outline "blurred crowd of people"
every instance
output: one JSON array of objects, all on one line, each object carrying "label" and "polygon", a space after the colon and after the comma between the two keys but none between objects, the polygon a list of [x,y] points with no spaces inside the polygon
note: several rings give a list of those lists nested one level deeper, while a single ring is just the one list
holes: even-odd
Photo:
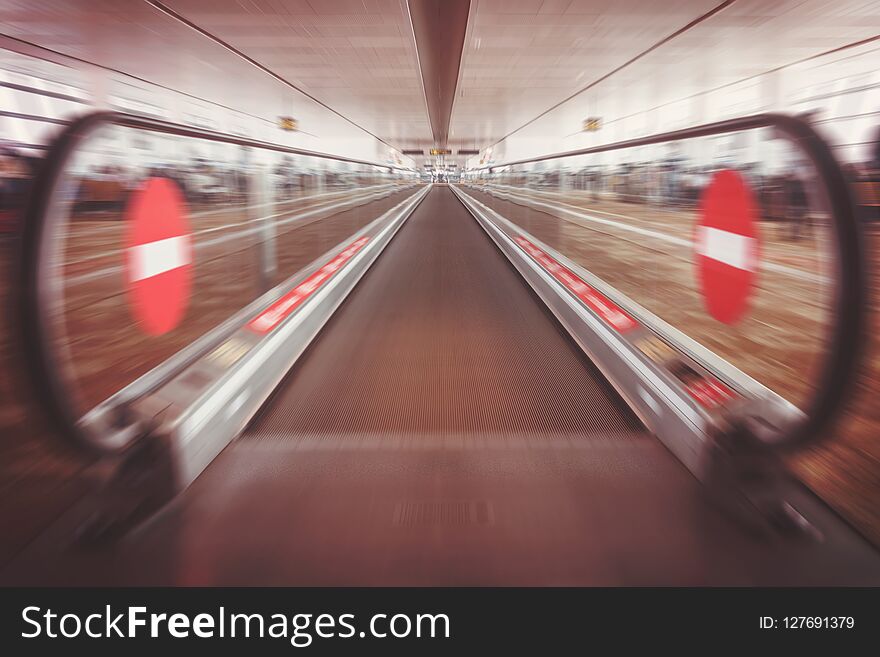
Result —
[{"label": "blurred crowd of people", "polygon": [[[659,162],[626,163],[612,167],[587,166],[575,172],[561,170],[484,172],[476,180],[537,189],[557,190],[568,189],[585,191],[595,199],[608,198],[625,202],[659,204],[671,207],[695,207],[716,166],[690,166],[682,157]],[[792,239],[798,239],[810,222],[809,182],[794,171],[776,175],[761,175],[756,164],[743,164],[738,168],[757,191],[763,219],[788,222]],[[233,167],[222,167],[203,158],[196,158],[185,165],[154,166],[145,174],[169,177],[177,182],[191,205],[202,205],[217,202],[243,202],[247,194],[247,172]],[[79,182],[74,201],[78,212],[88,213],[119,209],[144,172],[136,174],[119,165],[105,164],[93,167]],[[40,158],[19,152],[14,146],[0,144],[0,234],[14,231]],[[270,172],[271,184],[281,197],[309,189],[339,189],[376,184],[383,178],[379,171],[348,172],[320,171],[299,167],[286,156]],[[862,217],[868,221],[880,221],[880,133],[878,129],[867,161],[846,163],[843,167]],[[424,171],[421,179],[434,182],[450,180],[448,172]]]},{"label": "blurred crowd of people", "polygon": [[[77,177],[77,184],[72,187],[70,200],[76,214],[93,216],[105,214],[116,216],[124,206],[129,193],[136,188],[145,177],[159,176],[171,179],[180,187],[190,207],[204,207],[220,203],[242,204],[247,201],[250,172],[247,167],[229,166],[197,157],[183,164],[156,164],[143,169],[118,163],[118,158],[111,163],[96,164]],[[393,179],[390,169],[366,166],[356,171],[340,171],[304,168],[285,155],[277,165],[268,169],[269,183],[279,201],[299,192],[363,188]],[[40,162],[40,158],[24,154],[14,147],[0,145],[0,233],[12,233],[20,223],[20,211],[26,203],[29,188]]]},{"label": "blurred crowd of people", "polygon": [[[603,200],[656,205],[671,208],[691,209],[698,205],[703,190],[716,170],[730,165],[721,163],[707,166],[695,166],[681,156],[657,162],[628,162],[612,166],[586,166],[580,169],[551,168],[526,170],[527,165],[498,171],[484,170],[469,179],[478,182],[557,192],[572,190],[584,192],[595,201]],[[762,174],[758,163],[742,163],[734,166],[747,180],[757,196],[762,219],[788,225],[788,236],[794,240],[800,239],[816,218],[817,203],[812,194],[809,171],[793,168],[773,174]],[[844,164],[842,168],[848,181],[861,218],[867,221],[880,221],[880,129],[867,159],[862,162]]]},{"label": "blurred crowd of people", "polygon": [[19,219],[20,210],[24,206],[31,181],[37,165],[35,158],[26,156],[13,147],[0,144],[0,234],[12,233],[16,229]]}]

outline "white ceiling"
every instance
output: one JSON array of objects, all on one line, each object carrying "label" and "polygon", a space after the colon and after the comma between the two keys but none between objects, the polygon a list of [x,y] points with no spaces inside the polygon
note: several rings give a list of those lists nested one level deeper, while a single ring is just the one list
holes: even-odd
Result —
[{"label": "white ceiling", "polygon": [[640,0],[473,0],[477,3],[465,54],[451,128],[455,138],[471,138],[483,147],[495,143],[572,94],[578,95],[516,135],[533,140],[576,132],[585,117],[631,114],[702,91],[728,84],[880,33],[880,2],[833,0],[738,0],[584,93],[576,93],[720,3],[719,0],[685,0],[650,3]]},{"label": "white ceiling", "polygon": [[[752,75],[880,33],[880,3],[863,0],[740,0],[582,94],[577,92],[719,4],[720,0],[672,0],[650,3],[645,0],[474,0],[449,134],[453,148],[482,148],[513,132],[570,95],[575,97],[541,120],[516,133],[532,139],[577,129],[582,117],[639,110]],[[432,140],[405,0],[165,0],[171,9],[236,48],[397,148],[429,148]],[[274,120],[280,110],[305,120],[301,124],[323,138],[348,139],[353,127],[328,114],[203,36],[139,0],[0,0],[0,32],[98,63],[192,94]]]},{"label": "white ceiling", "polygon": [[[410,24],[404,0],[229,0],[166,0],[166,6],[233,46],[396,148],[430,144],[431,136]],[[274,121],[281,112],[298,118],[303,129],[325,139],[343,140],[357,137],[351,126],[310,102],[232,53],[141,0],[0,0],[0,32],[62,53],[98,63],[153,82]]]},{"label": "white ceiling", "polygon": [[488,145],[611,70],[718,4],[718,0],[670,0],[652,5],[640,0],[474,0],[471,29],[466,45],[451,129],[453,138],[483,146]]},{"label": "white ceiling", "polygon": [[413,35],[404,0],[165,0],[167,5],[194,23],[238,49],[390,143],[401,148],[431,145],[431,136],[418,67]]}]

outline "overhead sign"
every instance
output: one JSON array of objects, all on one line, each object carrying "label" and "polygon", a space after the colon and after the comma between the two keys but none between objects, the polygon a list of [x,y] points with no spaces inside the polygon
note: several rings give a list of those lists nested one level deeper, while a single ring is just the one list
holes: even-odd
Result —
[{"label": "overhead sign", "polygon": [[694,236],[694,247],[698,281],[707,310],[712,317],[726,324],[735,324],[746,314],[756,282],[759,263],[759,241],[756,206],[753,195],[747,183],[737,171],[727,169],[716,173],[703,193],[699,217]]},{"label": "overhead sign", "polygon": [[125,267],[127,282],[126,290],[131,312],[144,332],[156,336],[169,332],[179,324],[186,312],[190,296],[193,250],[184,197],[177,184],[170,179],[155,177],[147,180],[142,187],[131,195],[125,211]]},{"label": "overhead sign", "polygon": [[452,149],[431,148],[430,151],[430,155],[434,156],[445,155],[452,155]]},{"label": "overhead sign", "polygon": [[282,116],[279,119],[279,126],[282,130],[289,131],[294,131],[298,130],[298,121],[292,117]]},{"label": "overhead sign", "polygon": [[584,120],[582,126],[582,131],[598,131],[601,127],[601,117],[589,117]]}]

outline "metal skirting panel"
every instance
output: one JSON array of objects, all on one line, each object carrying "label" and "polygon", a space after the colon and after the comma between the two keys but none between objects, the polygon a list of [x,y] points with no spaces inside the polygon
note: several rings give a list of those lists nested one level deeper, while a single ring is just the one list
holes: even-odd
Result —
[{"label": "metal skirting panel", "polygon": [[508,222],[499,216],[490,217],[491,212],[459,189],[454,190],[459,199],[555,316],[583,351],[588,354],[626,402],[654,435],[658,437],[697,478],[703,480],[708,469],[707,461],[711,445],[706,417],[694,402],[664,379],[657,367],[633,346],[630,341],[589,310],[531,259],[495,221],[502,225]]}]

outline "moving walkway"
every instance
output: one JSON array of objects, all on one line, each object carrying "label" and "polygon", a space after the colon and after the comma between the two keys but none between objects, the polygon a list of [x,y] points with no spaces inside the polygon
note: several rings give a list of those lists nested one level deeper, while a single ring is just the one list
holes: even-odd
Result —
[{"label": "moving walkway", "polygon": [[[877,552],[780,466],[779,455],[821,439],[854,373],[864,291],[857,229],[839,170],[808,126],[788,117],[762,116],[649,138],[648,144],[773,126],[798,138],[818,170],[835,239],[835,304],[848,310],[835,315],[826,360],[811,403],[796,406],[709,352],[495,209],[472,187],[393,182],[395,195],[336,246],[259,294],[232,315],[89,409],[71,405],[77,363],[70,352],[72,321],[57,289],[60,232],[51,222],[72,221],[57,194],[70,154],[87,142],[90,130],[120,128],[197,139],[243,141],[121,115],[100,115],[58,148],[56,167],[44,175],[44,202],[32,208],[25,316],[33,328],[30,354],[46,404],[69,439],[102,456],[103,482],[2,574],[3,581],[36,583],[229,584],[587,584],[591,585],[752,584],[877,584],[880,580]],[[283,244],[283,234],[266,230],[252,248],[261,258],[261,280],[276,281],[262,269],[268,244]]]}]

